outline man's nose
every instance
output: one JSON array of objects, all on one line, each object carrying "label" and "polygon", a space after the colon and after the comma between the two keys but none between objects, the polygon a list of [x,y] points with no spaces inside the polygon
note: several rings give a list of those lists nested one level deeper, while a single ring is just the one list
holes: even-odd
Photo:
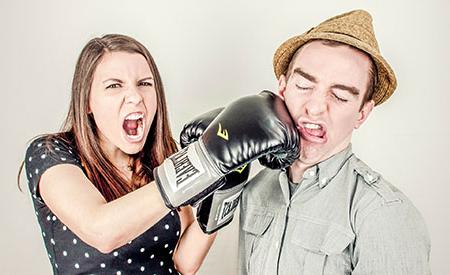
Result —
[{"label": "man's nose", "polygon": [[322,91],[316,91],[311,94],[311,95],[306,105],[306,111],[309,116],[313,117],[322,115],[323,113],[327,111],[328,107],[326,97],[326,92]]}]

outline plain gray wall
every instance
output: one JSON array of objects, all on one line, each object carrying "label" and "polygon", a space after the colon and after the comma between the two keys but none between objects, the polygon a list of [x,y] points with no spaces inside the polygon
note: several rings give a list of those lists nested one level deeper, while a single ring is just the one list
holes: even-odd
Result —
[{"label": "plain gray wall", "polygon": [[[362,8],[371,12],[374,17],[374,25],[382,52],[396,72],[399,84],[396,92],[390,100],[375,109],[364,126],[354,135],[354,151],[365,161],[408,195],[425,217],[432,240],[432,268],[435,274],[448,274],[448,256],[450,224],[448,211],[450,207],[449,180],[450,131],[449,120],[450,36],[450,6],[448,1],[391,0],[317,1],[178,1],[79,1],[47,1],[1,0],[0,8],[1,41],[0,45],[1,105],[0,111],[1,143],[5,146],[2,155],[0,195],[1,226],[0,241],[0,274],[50,274],[50,268],[28,193],[21,194],[16,187],[16,173],[23,156],[27,141],[37,134],[58,130],[68,109],[70,85],[76,59],[83,46],[90,38],[108,33],[122,33],[134,37],[147,46],[158,64],[166,90],[173,135],[178,136],[184,121],[194,115],[225,104],[238,97],[267,89],[275,90],[277,83],[272,71],[272,55],[281,42],[294,35],[300,34],[328,17],[353,9]],[[237,217],[234,222],[220,233],[199,274],[236,274],[237,254]]]}]

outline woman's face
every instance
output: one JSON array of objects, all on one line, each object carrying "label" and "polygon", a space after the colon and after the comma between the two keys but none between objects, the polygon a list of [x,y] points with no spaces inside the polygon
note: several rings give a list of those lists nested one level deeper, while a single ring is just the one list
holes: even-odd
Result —
[{"label": "woman's face", "polygon": [[116,154],[118,149],[127,154],[134,154],[139,152],[143,147],[146,139],[157,108],[157,97],[153,75],[147,62],[144,56],[136,53],[120,52],[106,52],[94,72],[89,99],[89,112],[92,114],[96,124],[102,148],[110,154]]}]

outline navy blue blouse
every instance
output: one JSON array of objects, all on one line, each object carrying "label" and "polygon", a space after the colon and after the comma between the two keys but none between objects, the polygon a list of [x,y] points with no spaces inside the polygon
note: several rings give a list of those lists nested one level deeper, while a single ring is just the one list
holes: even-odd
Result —
[{"label": "navy blue blouse", "polygon": [[78,237],[52,213],[40,196],[38,185],[41,176],[48,168],[60,164],[71,164],[79,167],[85,172],[82,166],[74,143],[69,143],[60,138],[43,136],[34,140],[27,149],[25,163],[25,170],[27,175],[29,188],[31,193],[36,215],[42,231],[42,236],[54,274],[179,274],[176,270],[172,259],[173,253],[180,236],[180,219],[177,211],[172,211],[136,239],[108,254],[104,254],[84,242]]}]

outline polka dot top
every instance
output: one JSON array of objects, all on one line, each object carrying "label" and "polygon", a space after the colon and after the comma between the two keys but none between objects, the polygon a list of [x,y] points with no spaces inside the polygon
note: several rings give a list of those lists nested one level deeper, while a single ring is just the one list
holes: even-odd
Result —
[{"label": "polka dot top", "polygon": [[43,239],[54,274],[177,274],[172,258],[174,250],[180,236],[180,221],[177,211],[172,211],[136,239],[108,254],[103,254],[93,247],[85,243],[78,237],[52,213],[40,196],[38,185],[40,177],[48,168],[60,164],[71,164],[79,167],[84,171],[73,142],[69,143],[60,138],[47,136],[43,136],[34,140],[27,149],[25,163],[25,170],[27,175],[29,188],[31,193],[36,215],[40,226]]}]

